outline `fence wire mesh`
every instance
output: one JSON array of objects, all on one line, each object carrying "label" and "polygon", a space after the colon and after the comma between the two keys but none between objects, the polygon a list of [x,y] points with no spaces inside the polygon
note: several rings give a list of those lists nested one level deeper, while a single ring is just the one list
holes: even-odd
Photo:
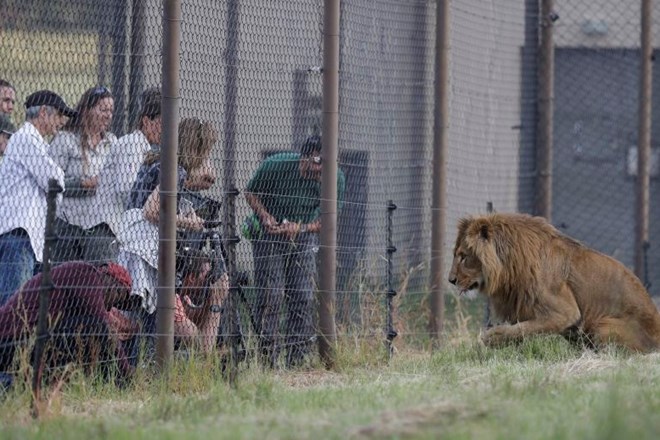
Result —
[{"label": "fence wire mesh", "polygon": [[[0,13],[0,91],[3,130],[11,134],[0,167],[0,328],[4,350],[1,371],[15,371],[17,343],[29,345],[36,319],[44,236],[46,181],[54,177],[66,188],[58,203],[52,254],[52,329],[57,353],[70,353],[52,364],[113,360],[126,372],[149,356],[155,331],[159,200],[160,179],[162,3],[156,0],[63,1],[7,0]],[[396,291],[394,325],[404,342],[426,332],[431,229],[431,185],[434,178],[448,179],[445,256],[450,257],[457,219],[493,206],[495,210],[533,212],[537,200],[538,80],[548,72],[538,71],[539,2],[451,2],[447,177],[432,174],[435,68],[436,2],[424,0],[341,1],[337,275],[336,315],[339,332],[381,343],[385,337],[387,292]],[[229,334],[238,332],[242,352],[271,366],[300,364],[316,352],[316,288],[318,268],[320,141],[322,113],[323,1],[182,0],[180,122],[178,135],[177,292],[174,328],[178,353],[227,349]],[[632,266],[635,240],[635,171],[640,59],[640,2],[556,0],[555,35],[554,159],[552,165],[553,223],[583,242]],[[651,202],[649,269],[660,261],[656,236],[658,208]],[[648,271],[651,292],[658,292],[660,272]],[[657,162],[653,162],[652,199],[657,189]],[[238,319],[237,330],[228,328],[231,315]],[[98,343],[72,345],[93,336]],[[235,301],[231,310],[226,306],[229,293]],[[60,98],[37,92],[52,89]]]}]

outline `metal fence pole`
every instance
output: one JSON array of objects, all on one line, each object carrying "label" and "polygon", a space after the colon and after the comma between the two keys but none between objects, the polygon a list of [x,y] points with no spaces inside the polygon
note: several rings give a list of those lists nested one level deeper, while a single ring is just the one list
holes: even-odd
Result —
[{"label": "metal fence pole", "polygon": [[228,0],[227,5],[226,34],[227,46],[224,54],[225,60],[225,100],[224,109],[225,117],[223,126],[225,138],[224,145],[224,163],[223,186],[225,193],[223,208],[223,235],[226,244],[225,248],[227,256],[227,269],[230,284],[225,315],[229,320],[228,330],[231,335],[224,340],[230,345],[231,358],[228,365],[229,371],[228,377],[231,384],[235,384],[239,360],[238,345],[240,337],[237,307],[239,290],[236,268],[236,245],[241,241],[236,231],[236,197],[240,194],[236,184],[236,112],[238,88],[238,63],[239,21],[240,5],[237,0]]},{"label": "metal fence pole", "polygon": [[127,131],[129,132],[135,127],[140,109],[140,102],[138,98],[144,89],[145,39],[146,14],[147,4],[144,0],[132,0],[131,25],[129,79],[129,101],[128,124]]},{"label": "metal fence pole", "polygon": [[336,274],[337,210],[337,168],[338,146],[339,54],[340,0],[324,0],[323,72],[323,86],[322,153],[321,214],[320,249],[320,265],[319,288],[320,292],[319,305],[319,328],[320,332],[319,345],[320,355],[327,368],[333,368],[335,359],[336,328],[335,324]]},{"label": "metal fence pole", "polygon": [[162,135],[160,185],[159,249],[158,262],[157,333],[156,356],[157,364],[161,371],[166,370],[173,356],[173,331],[175,300],[175,267],[177,192],[177,151],[178,135],[180,76],[181,0],[164,0],[163,33],[163,64],[162,109]]},{"label": "metal fence pole", "polygon": [[116,0],[112,3],[114,6],[110,32],[112,44],[112,68],[111,73],[114,102],[114,116],[112,122],[112,132],[118,134],[123,134],[126,129],[126,116],[125,118],[126,100],[125,88],[126,82],[126,47],[127,15],[128,4],[126,0]]},{"label": "metal fence pole", "polygon": [[436,8],[435,86],[434,94],[435,100],[433,154],[432,219],[430,281],[430,315],[429,330],[431,337],[438,340],[443,330],[444,320],[444,293],[443,289],[444,265],[444,242],[446,226],[446,155],[448,147],[448,140],[447,136],[448,120],[449,66],[448,62],[449,52],[450,1],[446,0],[438,0]]},{"label": "metal fence pole", "polygon": [[645,276],[644,269],[645,257],[649,241],[649,219],[651,134],[652,64],[653,50],[651,28],[651,0],[641,0],[641,64],[639,97],[638,154],[636,192],[636,231],[635,254],[635,273],[641,279]]},{"label": "metal fence pole", "polygon": [[50,258],[51,248],[56,238],[54,228],[56,212],[56,202],[57,194],[62,192],[63,188],[59,184],[56,179],[50,179],[48,189],[45,234],[45,243],[42,256],[42,275],[39,296],[39,312],[37,326],[37,334],[34,351],[33,366],[32,389],[32,413],[33,417],[40,417],[41,387],[43,369],[43,354],[49,337],[48,312],[53,285],[50,272],[51,266]]},{"label": "metal fence pole", "polygon": [[541,15],[539,20],[541,28],[541,37],[539,53],[538,74],[538,112],[539,122],[537,152],[537,169],[536,202],[535,213],[551,221],[552,213],[552,184],[553,130],[554,95],[554,48],[553,33],[554,23],[558,18],[554,11],[554,0],[541,0]]}]

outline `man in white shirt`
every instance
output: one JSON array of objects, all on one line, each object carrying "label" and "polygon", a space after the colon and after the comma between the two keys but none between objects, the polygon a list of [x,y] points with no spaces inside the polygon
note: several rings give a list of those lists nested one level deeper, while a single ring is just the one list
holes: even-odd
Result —
[{"label": "man in white shirt", "polygon": [[14,125],[11,122],[8,116],[5,114],[0,113],[0,162],[1,164],[6,147],[11,136],[16,130]]},{"label": "man in white shirt", "polygon": [[25,103],[26,111],[26,121],[21,128],[12,135],[6,149],[3,161],[0,165],[0,305],[4,303],[21,285],[32,277],[37,261],[41,263],[45,238],[46,200],[49,179],[56,179],[64,189],[64,174],[61,168],[55,164],[48,154],[48,146],[43,136],[53,136],[75,112],[65,102],[60,96],[49,90],[40,90],[28,96]]}]

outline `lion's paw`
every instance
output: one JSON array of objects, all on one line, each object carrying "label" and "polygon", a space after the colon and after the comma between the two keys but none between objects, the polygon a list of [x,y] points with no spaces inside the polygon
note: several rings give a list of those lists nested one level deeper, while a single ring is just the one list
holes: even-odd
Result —
[{"label": "lion's paw", "polygon": [[509,338],[509,331],[511,326],[507,325],[499,325],[488,330],[481,335],[481,339],[484,344],[489,347],[497,347],[501,346],[505,344]]}]

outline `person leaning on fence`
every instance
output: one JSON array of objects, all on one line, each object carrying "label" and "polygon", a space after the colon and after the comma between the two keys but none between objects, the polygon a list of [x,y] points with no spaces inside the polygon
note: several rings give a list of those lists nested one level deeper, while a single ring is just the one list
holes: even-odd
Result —
[{"label": "person leaning on fence", "polygon": [[[274,367],[278,359],[281,344],[279,340],[280,314],[285,304],[287,312],[285,335],[287,352],[286,361],[287,366],[299,365],[311,351],[315,334],[314,305],[314,291],[316,272],[316,255],[318,248],[318,234],[321,228],[320,216],[321,140],[317,135],[306,140],[300,152],[285,152],[272,155],[261,164],[247,185],[246,199],[255,214],[246,220],[243,234],[251,239],[253,251],[255,278],[255,287],[259,290],[255,313],[261,353],[269,366]],[[343,172],[337,169],[337,192],[339,202],[343,199],[345,180]]]},{"label": "person leaning on fence", "polygon": [[112,147],[105,164],[99,175],[98,188],[93,198],[94,209],[88,212],[90,222],[96,225],[104,224],[108,226],[112,234],[116,237],[121,227],[123,214],[127,208],[132,187],[147,153],[153,149],[157,150],[161,140],[162,127],[161,120],[161,95],[160,88],[148,88],[142,93],[140,111],[138,116],[136,129],[132,132],[119,138]]},{"label": "person leaning on fence", "polygon": [[[159,151],[155,151],[147,155],[131,191],[128,208],[123,217],[123,221],[117,237],[120,244],[118,261],[128,268],[133,280],[132,293],[142,298],[144,314],[141,318],[145,328],[144,333],[153,332],[156,297],[159,234],[158,227],[160,208],[160,184],[161,167]],[[178,150],[177,189],[179,193],[184,187],[188,174],[196,172],[206,162],[217,139],[217,133],[210,123],[201,121],[195,117],[180,121],[178,132]],[[204,222],[192,209],[185,209],[185,205],[178,196],[176,223],[178,229],[197,231],[203,230]],[[228,276],[224,272],[210,288],[215,291],[214,296],[224,298],[228,290]]]},{"label": "person leaning on fence", "polygon": [[53,263],[77,260],[96,262],[111,261],[115,256],[110,245],[115,239],[107,224],[94,222],[95,218],[90,214],[96,209],[94,196],[97,190],[99,174],[117,138],[110,130],[114,109],[114,99],[110,89],[101,86],[90,88],[84,92],[76,107],[77,115],[71,119],[53,139],[50,145],[50,155],[65,173],[65,190],[62,203],[58,207],[55,232],[58,237],[53,252]]},{"label": "person leaning on fence", "polygon": [[0,79],[0,114],[6,114],[8,117],[13,112],[15,104],[16,96],[16,92],[14,86],[9,82],[3,79]]},{"label": "person leaning on fence", "polygon": [[68,118],[76,114],[75,110],[68,107],[63,99],[52,91],[43,90],[31,94],[26,100],[26,122],[10,138],[0,169],[0,305],[4,303],[10,295],[32,276],[37,262],[41,262],[43,252],[46,216],[46,197],[50,178],[54,179],[64,188],[64,172],[52,159],[48,154],[48,145],[43,137],[56,134]]},{"label": "person leaning on fence", "polygon": [[15,127],[7,115],[3,114],[0,114],[0,163],[1,163],[8,143],[10,138],[15,131]]},{"label": "person leaning on fence", "polygon": [[[50,273],[53,289],[50,293],[50,302],[48,310],[50,340],[45,365],[50,368],[63,366],[69,363],[80,363],[85,367],[96,365],[106,371],[111,364],[116,365],[119,378],[131,377],[133,370],[129,363],[123,347],[125,341],[132,337],[137,330],[137,324],[118,310],[130,310],[141,305],[130,297],[131,279],[126,269],[115,263],[96,265],[83,262],[68,262],[52,268]],[[16,348],[27,342],[34,333],[39,316],[39,299],[43,273],[31,278],[21,289],[12,295],[4,306],[0,307],[0,371],[7,372],[17,368],[13,363]]]}]

